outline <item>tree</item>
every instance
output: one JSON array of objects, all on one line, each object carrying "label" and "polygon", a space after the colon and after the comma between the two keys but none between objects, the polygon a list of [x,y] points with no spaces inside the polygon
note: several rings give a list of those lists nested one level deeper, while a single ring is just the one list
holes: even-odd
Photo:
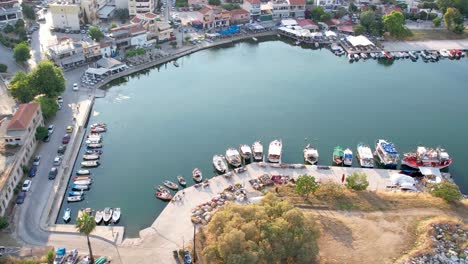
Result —
[{"label": "tree", "polygon": [[346,8],[341,6],[342,7],[339,7],[335,13],[335,18],[339,18],[337,19],[341,18],[347,14],[347,10]]},{"label": "tree", "polygon": [[100,41],[104,36],[104,35],[100,29],[95,26],[93,26],[89,28],[89,35],[91,38],[92,39],[96,41]]},{"label": "tree", "polygon": [[325,22],[330,20],[332,18],[330,13],[325,13],[320,16],[320,20],[321,22]]},{"label": "tree", "polygon": [[46,256],[47,260],[47,263],[49,264],[53,264],[54,260],[54,252],[51,248],[50,251],[49,249]]},{"label": "tree", "polygon": [[29,75],[22,71],[18,71],[14,76],[10,82],[10,92],[12,96],[20,102],[22,103],[26,103],[31,101],[37,94],[36,90],[30,87],[29,82]]},{"label": "tree", "polygon": [[6,67],[8,66],[2,63],[0,63],[0,73],[8,72],[7,71],[8,67]]},{"label": "tree", "polygon": [[321,16],[325,13],[324,8],[321,6],[317,6],[319,7],[315,7],[311,12],[311,16],[314,21],[320,21]]},{"label": "tree", "polygon": [[15,24],[15,30],[24,29],[25,25],[24,20],[20,19],[18,19]]},{"label": "tree", "polygon": [[368,10],[369,11],[365,11],[360,14],[360,24],[365,27],[366,30],[369,30],[371,25],[375,20],[375,12]]},{"label": "tree", "polygon": [[377,36],[381,36],[384,32],[384,24],[381,19],[378,19],[373,21],[370,27],[370,31],[372,35]]},{"label": "tree", "polygon": [[34,9],[29,5],[24,2],[22,2],[21,7],[22,5],[22,10],[25,18],[29,19],[30,20],[35,20],[36,16]]},{"label": "tree", "polygon": [[170,45],[174,48],[176,48],[177,44],[177,42],[176,41],[172,41],[171,43],[170,41]]},{"label": "tree", "polygon": [[36,89],[38,94],[44,94],[49,97],[54,97],[59,95],[65,91],[65,79],[62,70],[56,66],[50,61],[46,60],[42,60],[33,70],[29,75],[29,81],[30,85]]},{"label": "tree", "polygon": [[128,19],[129,17],[129,10],[125,8],[117,8],[114,13],[114,17],[119,20],[124,21]]},{"label": "tree", "polygon": [[90,241],[89,236],[94,230],[96,226],[96,224],[93,216],[90,216],[88,213],[84,212],[80,218],[77,218],[76,223],[76,227],[79,232],[86,235],[88,248],[89,249],[90,263],[94,263],[94,257],[93,255]]},{"label": "tree", "polygon": [[17,44],[14,49],[14,55],[13,53],[14,59],[18,62],[26,62],[30,57],[31,59],[30,49],[27,43],[23,42],[22,42],[18,44]]},{"label": "tree", "polygon": [[442,20],[440,17],[437,17],[433,19],[433,27],[440,27]]},{"label": "tree", "polygon": [[361,173],[355,172],[346,178],[346,186],[351,189],[359,191],[367,189],[369,182],[367,181],[367,177],[365,173]]},{"label": "tree", "polygon": [[227,4],[222,4],[221,7],[229,11],[236,9],[240,9],[241,8],[239,4],[235,3],[229,3]]},{"label": "tree", "polygon": [[8,219],[4,216],[1,216],[0,219],[0,230],[2,230],[8,227],[9,225]]},{"label": "tree", "polygon": [[308,199],[309,194],[311,193],[315,193],[319,187],[319,186],[314,177],[312,176],[306,175],[302,175],[297,178],[295,189],[296,193],[300,194],[301,195],[305,195]]},{"label": "tree", "polygon": [[437,4],[440,10],[444,13],[451,7],[454,8],[458,9],[464,16],[468,15],[468,0],[437,0]]},{"label": "tree", "polygon": [[462,195],[458,186],[455,184],[448,181],[443,181],[443,182],[436,184],[431,184],[428,186],[429,192],[433,196],[441,198],[448,202],[453,202],[461,199]]},{"label": "tree", "polygon": [[463,33],[464,29],[464,19],[463,15],[459,12],[459,10],[455,8],[449,7],[445,13],[444,16],[444,21],[447,28],[449,30],[455,33],[459,34]]},{"label": "tree", "polygon": [[215,5],[218,6],[222,3],[221,2],[220,0],[210,0],[207,2],[211,5]]},{"label": "tree", "polygon": [[405,18],[403,14],[397,11],[393,11],[388,15],[383,16],[383,20],[385,28],[390,34],[391,35],[397,38],[402,38],[409,35],[410,33],[408,29],[404,26],[405,22]]},{"label": "tree", "polygon": [[14,26],[10,25],[12,24],[7,24],[3,30],[4,32],[8,34],[14,32],[15,29]]},{"label": "tree", "polygon": [[355,26],[354,25],[353,30],[355,35],[361,35],[365,33],[366,31],[366,27],[360,24],[359,24]]},{"label": "tree", "polygon": [[112,29],[117,27],[117,24],[113,23],[112,23],[110,27]]},{"label": "tree", "polygon": [[49,119],[49,118],[54,116],[57,112],[59,110],[58,105],[54,98],[52,98],[44,96],[39,96],[41,97],[37,97],[34,101],[40,104],[42,112],[44,119]]},{"label": "tree", "polygon": [[36,140],[41,140],[43,139],[48,135],[48,131],[46,127],[40,126],[38,127],[37,127],[35,135]]},{"label": "tree", "polygon": [[349,5],[348,10],[353,13],[357,12],[358,8],[352,1]]}]

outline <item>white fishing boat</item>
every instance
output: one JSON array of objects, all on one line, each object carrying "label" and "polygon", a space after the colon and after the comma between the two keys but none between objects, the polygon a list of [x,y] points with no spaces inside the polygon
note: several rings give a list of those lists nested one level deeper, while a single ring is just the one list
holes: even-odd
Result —
[{"label": "white fishing boat", "polygon": [[226,159],[229,164],[235,167],[239,167],[241,164],[241,157],[238,150],[234,148],[228,148],[228,150],[226,152]]},{"label": "white fishing boat", "polygon": [[104,222],[108,223],[108,222],[112,219],[113,209],[108,207],[104,209],[103,214],[103,218]]},{"label": "white fishing boat", "polygon": [[405,153],[402,161],[402,165],[404,165],[417,169],[421,167],[432,167],[442,169],[448,167],[452,164],[453,160],[445,150],[438,147],[434,149],[435,148],[430,148],[422,146],[418,146],[415,153]]},{"label": "white fishing boat", "polygon": [[227,166],[224,161],[224,158],[220,155],[214,155],[213,158],[213,165],[217,171],[221,173],[225,173],[227,170]]},{"label": "white fishing boat", "polygon": [[107,128],[105,127],[93,127],[95,128],[91,128],[91,132],[96,133],[102,133],[107,131]]},{"label": "white fishing boat", "polygon": [[87,147],[91,149],[96,148],[102,148],[103,146],[103,144],[99,143],[91,143],[93,144],[88,144]]},{"label": "white fishing boat", "polygon": [[202,172],[197,168],[195,168],[192,172],[192,176],[194,181],[198,183],[202,181]]},{"label": "white fishing boat", "polygon": [[85,142],[87,145],[92,144],[97,144],[101,143],[101,139],[99,138],[89,138],[91,139],[87,139]]},{"label": "white fishing boat", "polygon": [[249,145],[243,144],[241,144],[239,148],[240,150],[240,154],[243,159],[244,157],[244,160],[250,160],[252,153],[252,151]]},{"label": "white fishing boat", "polygon": [[96,167],[100,165],[99,161],[83,161],[82,163],[81,161],[81,166],[84,167]]},{"label": "white fishing boat", "polygon": [[163,183],[166,187],[171,188],[169,189],[177,190],[179,186],[176,184],[168,180],[164,180]]},{"label": "white fishing boat", "polygon": [[255,141],[252,146],[253,153],[253,157],[255,161],[263,161],[263,146],[260,141]]},{"label": "white fishing boat", "polygon": [[86,180],[79,180],[73,181],[73,184],[78,185],[88,185],[92,184],[92,180],[90,179]]},{"label": "white fishing boat", "polygon": [[101,211],[96,211],[95,216],[95,220],[96,224],[100,224],[103,219],[103,212]]},{"label": "white fishing boat", "polygon": [[89,185],[80,185],[72,184],[71,187],[72,190],[87,190],[89,189]]},{"label": "white fishing boat", "polygon": [[179,175],[178,177],[177,175],[177,179],[180,185],[185,187],[186,185],[186,181],[183,176]]},{"label": "white fishing boat", "polygon": [[343,153],[344,153],[344,157],[343,164],[345,166],[352,166],[353,158],[353,153],[351,149],[347,148],[346,148]]},{"label": "white fishing boat", "polygon": [[271,142],[269,146],[268,157],[268,161],[274,163],[279,163],[281,162],[282,148],[282,141],[280,140],[275,140]]},{"label": "white fishing boat", "polygon": [[73,177],[74,182],[75,181],[84,180],[89,180],[93,179],[89,176],[77,176]]},{"label": "white fishing boat", "polygon": [[79,170],[75,173],[78,175],[88,175],[92,174],[90,172],[90,170],[82,169],[83,170]]},{"label": "white fishing boat", "polygon": [[114,223],[118,223],[120,219],[121,215],[121,209],[119,208],[114,208],[112,215],[112,222]]},{"label": "white fishing boat", "polygon": [[313,165],[317,163],[319,155],[317,149],[313,148],[309,143],[305,148],[303,152],[304,152],[304,158],[305,162],[310,164]]},{"label": "white fishing boat", "polygon": [[348,54],[347,57],[349,61],[349,62],[353,62],[354,60],[354,58],[352,54]]},{"label": "white fishing boat", "polygon": [[68,196],[67,199],[68,202],[76,202],[81,201],[85,198],[83,196],[79,195],[77,196]]},{"label": "white fishing boat", "polygon": [[107,124],[105,123],[94,123],[90,126],[91,128],[102,127],[107,128]]},{"label": "white fishing boat", "polygon": [[83,155],[83,159],[86,160],[97,160],[101,157],[98,155],[94,154],[91,154],[87,155]]},{"label": "white fishing boat", "polygon": [[374,156],[373,156],[371,148],[367,145],[360,143],[357,147],[357,158],[359,162],[361,167],[366,168],[373,168],[374,166]]},{"label": "white fishing boat", "polygon": [[71,218],[71,210],[70,208],[66,208],[66,211],[65,209],[64,214],[62,218],[65,222],[68,222]]},{"label": "white fishing boat", "polygon": [[398,152],[395,147],[394,144],[383,139],[380,139],[376,141],[376,148],[375,155],[377,156],[378,160],[381,164],[387,168],[392,169],[396,169],[399,160],[399,156]]}]

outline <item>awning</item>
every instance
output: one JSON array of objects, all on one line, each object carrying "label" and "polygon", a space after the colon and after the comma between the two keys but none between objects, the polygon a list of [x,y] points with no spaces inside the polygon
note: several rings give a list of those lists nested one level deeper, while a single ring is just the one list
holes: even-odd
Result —
[{"label": "awning", "polygon": [[326,37],[336,37],[337,36],[335,32],[331,31],[326,31],[325,34]]},{"label": "awning", "polygon": [[432,175],[436,176],[437,177],[442,177],[440,170],[441,169],[430,167],[419,167],[420,172],[425,176]]},{"label": "awning", "polygon": [[359,36],[349,36],[347,37],[347,41],[351,43],[351,45],[355,46],[374,46],[374,44],[366,37],[361,35]]},{"label": "awning", "polygon": [[106,74],[109,70],[105,68],[88,68],[86,71],[87,74],[100,75],[102,75]]}]

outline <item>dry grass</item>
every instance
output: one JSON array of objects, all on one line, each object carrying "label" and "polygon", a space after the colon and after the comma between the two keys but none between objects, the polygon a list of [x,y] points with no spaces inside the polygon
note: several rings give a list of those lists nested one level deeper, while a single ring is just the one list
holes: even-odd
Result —
[{"label": "dry grass", "polygon": [[464,33],[462,34],[457,34],[452,32],[445,29],[434,29],[430,30],[412,30],[413,35],[409,37],[408,36],[405,40],[411,41],[426,40],[455,40],[464,39],[468,38],[468,29],[465,29]]}]

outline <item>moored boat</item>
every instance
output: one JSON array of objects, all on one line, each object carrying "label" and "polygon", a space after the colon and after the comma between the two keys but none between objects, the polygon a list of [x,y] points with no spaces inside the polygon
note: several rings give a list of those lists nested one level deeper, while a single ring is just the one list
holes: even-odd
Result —
[{"label": "moored boat", "polygon": [[240,153],[241,157],[245,160],[249,160],[251,159],[252,151],[250,146],[246,144],[241,144],[239,148]]},{"label": "moored boat", "polygon": [[109,207],[106,207],[103,212],[103,218],[104,222],[108,223],[111,220],[113,212],[113,209]]},{"label": "moored boat", "polygon": [[220,155],[214,155],[213,158],[213,165],[217,171],[221,173],[225,173],[227,169],[227,167],[224,161],[224,158]]},{"label": "moored boat", "polygon": [[88,155],[83,155],[83,159],[86,160],[97,160],[101,157],[99,155],[95,154],[86,154]]},{"label": "moored boat", "polygon": [[100,155],[104,152],[100,149],[89,149],[85,151],[85,154],[93,154]]},{"label": "moored boat", "polygon": [[70,251],[67,257],[66,256],[65,264],[75,264],[77,262],[78,258],[78,249],[73,249],[75,250]]},{"label": "moored boat", "polygon": [[343,153],[344,153],[343,165],[346,166],[352,166],[353,158],[353,153],[351,149],[347,148],[346,148]]},{"label": "moored boat", "polygon": [[94,123],[89,127],[93,128],[98,127],[103,127],[107,128],[107,124],[105,123]]},{"label": "moored boat", "polygon": [[72,184],[71,187],[72,190],[87,190],[89,189],[89,185],[78,185]]},{"label": "moored boat", "polygon": [[336,146],[334,149],[332,156],[332,160],[334,164],[339,165],[343,165],[344,155],[343,148],[340,146]]},{"label": "moored boat", "polygon": [[83,191],[70,191],[68,192],[69,196],[83,196]]},{"label": "moored boat", "polygon": [[176,190],[178,189],[178,185],[168,180],[164,180],[163,183],[165,186],[171,189]]},{"label": "moored boat", "polygon": [[75,181],[85,180],[89,180],[93,179],[89,176],[77,176],[73,177],[74,182]]},{"label": "moored boat", "polygon": [[100,224],[103,219],[103,212],[98,210],[97,210],[95,214],[95,220],[96,224]]},{"label": "moored boat", "polygon": [[305,162],[310,164],[313,165],[317,163],[319,155],[317,149],[313,148],[309,143],[305,148],[303,152],[304,152],[304,158]]},{"label": "moored boat", "polygon": [[269,144],[268,158],[267,158],[269,162],[275,163],[279,163],[281,162],[282,148],[282,141],[280,140],[274,140]]},{"label": "moored boat", "polygon": [[70,208],[66,208],[66,211],[65,209],[64,214],[62,218],[65,222],[68,222],[71,218],[71,210]]},{"label": "moored boat", "polygon": [[186,181],[183,176],[179,176],[181,175],[177,176],[177,179],[180,185],[184,187],[186,186]]},{"label": "moored boat", "polygon": [[192,172],[192,177],[194,181],[198,183],[201,182],[203,177],[202,176],[202,172],[197,168],[195,168]]},{"label": "moored boat", "polygon": [[162,200],[167,201],[172,199],[172,195],[170,193],[166,192],[157,192],[155,195],[155,197]]},{"label": "moored boat", "polygon": [[154,189],[159,191],[160,192],[170,192],[170,190],[165,187],[161,185],[157,185],[153,187],[155,188]]},{"label": "moored boat", "polygon": [[263,146],[260,141],[255,141],[252,146],[253,155],[253,159],[256,161],[263,161]]},{"label": "moored boat", "polygon": [[450,166],[452,162],[452,158],[449,155],[444,149],[438,148],[429,148],[422,146],[418,146],[416,152],[417,153],[405,153],[402,160],[402,164],[412,168],[416,169],[420,167],[432,167],[442,169]]},{"label": "moored boat", "polygon": [[118,223],[120,219],[121,215],[121,208],[114,208],[112,215],[112,222],[114,223]]},{"label": "moored boat", "polygon": [[91,174],[90,171],[91,170],[83,169],[82,170],[78,170],[76,173],[76,175],[89,175]]},{"label": "moored boat", "polygon": [[87,144],[87,148],[92,149],[98,148],[102,148],[103,146],[103,144],[101,143],[90,143],[92,144]]},{"label": "moored boat", "polygon": [[359,162],[361,167],[366,168],[373,168],[374,166],[374,158],[372,154],[371,148],[367,145],[360,143],[357,147],[357,158]]},{"label": "moored boat", "polygon": [[84,167],[98,167],[100,165],[99,161],[83,161],[82,163],[81,161],[81,166]]},{"label": "moored boat", "polygon": [[91,132],[94,133],[102,133],[107,131],[107,128],[103,127],[93,127],[95,128],[91,128]]},{"label": "moored boat", "polygon": [[83,196],[79,195],[77,196],[68,196],[67,199],[68,202],[78,202],[83,200],[84,198]]},{"label": "moored boat", "polygon": [[376,146],[375,155],[377,156],[378,160],[381,164],[387,168],[392,169],[396,169],[399,159],[399,155],[393,143],[387,141],[383,139],[380,139],[376,141]]},{"label": "moored boat", "polygon": [[76,185],[88,185],[92,184],[92,180],[90,179],[86,180],[79,180],[73,181],[73,184]]},{"label": "moored boat", "polygon": [[241,157],[238,150],[234,148],[228,148],[226,151],[226,159],[229,164],[235,167],[239,167],[241,164]]}]

